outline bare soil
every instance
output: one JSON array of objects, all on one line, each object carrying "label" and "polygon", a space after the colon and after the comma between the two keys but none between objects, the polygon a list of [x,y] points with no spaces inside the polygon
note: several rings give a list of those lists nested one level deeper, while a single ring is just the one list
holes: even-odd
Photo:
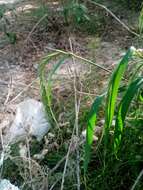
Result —
[{"label": "bare soil", "polygon": [[[61,26],[62,27],[57,30],[62,29],[59,33],[51,27],[50,30],[44,31],[39,26],[35,27],[36,22],[31,20],[31,17],[23,17],[25,12],[29,12],[37,7],[34,2],[25,1],[21,3],[18,3],[16,7],[17,13],[18,18],[14,16],[10,13],[6,13],[11,22],[10,29],[16,31],[17,36],[17,40],[15,45],[8,43],[2,43],[0,51],[0,114],[0,120],[3,120],[4,115],[7,113],[9,105],[18,103],[23,100],[27,97],[31,97],[36,99],[40,99],[39,84],[38,79],[36,82],[32,82],[38,77],[38,65],[43,56],[49,53],[51,48],[55,49],[59,49],[70,50],[69,37],[72,39],[73,51],[77,54],[90,59],[110,70],[116,65],[122,56],[125,51],[131,44],[131,36],[126,30],[121,28],[118,23],[113,20],[108,18],[107,22],[105,29],[100,36],[98,35],[93,35],[83,34],[77,31],[70,34],[69,33],[68,29]],[[72,60],[68,60],[65,65],[67,66],[61,68],[61,69],[58,73],[59,77],[62,76],[68,76],[67,65],[72,65]],[[88,69],[79,62],[76,63],[77,70],[81,73],[85,74]],[[3,38],[4,36],[3,32],[1,32],[0,37]],[[33,31],[33,26],[35,28]],[[104,78],[101,79],[104,81]],[[58,23],[58,17],[57,20]]]}]

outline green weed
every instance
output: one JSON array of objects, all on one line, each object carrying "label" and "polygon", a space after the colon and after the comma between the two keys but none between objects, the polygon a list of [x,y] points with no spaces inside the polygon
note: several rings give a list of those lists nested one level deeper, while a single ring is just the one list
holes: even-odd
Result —
[{"label": "green weed", "polygon": [[[139,139],[137,135],[139,132],[142,120],[141,117],[141,113],[142,105],[140,105],[142,100],[142,94],[143,78],[140,71],[142,63],[140,61],[130,77],[129,82],[125,77],[125,73],[128,67],[129,62],[137,57],[142,59],[142,52],[134,48],[130,48],[126,54],[117,66],[111,76],[107,91],[100,96],[96,98],[87,117],[87,126],[86,141],[84,155],[84,174],[86,177],[86,183],[84,180],[82,184],[86,184],[86,189],[110,189],[110,187],[114,186],[114,189],[118,189],[119,187],[123,187],[122,184],[126,185],[126,180],[128,180],[130,187],[140,171],[140,165],[142,161],[141,154],[140,156],[138,145],[140,146],[143,142],[140,138],[143,139],[141,133]],[[50,113],[52,119],[57,122],[55,115],[52,109],[52,80],[53,76],[57,70],[65,61],[67,59],[74,57],[105,70],[107,70],[89,60],[80,57],[72,53],[63,51],[57,50],[57,52],[51,54],[44,58],[39,67],[39,72],[41,88],[41,94],[44,105],[46,110],[48,114]],[[103,127],[103,131],[100,139],[96,148],[93,142],[94,137],[94,133],[96,126],[97,120],[101,119],[98,114],[101,106],[104,111],[105,115],[105,122]],[[51,59],[55,58],[59,60],[46,77],[45,73],[45,67]],[[126,169],[129,173],[123,178],[123,182],[121,182],[121,177]],[[115,176],[119,174],[121,176],[115,180]],[[115,126],[111,123],[115,120]],[[134,145],[132,141],[138,143]],[[91,180],[93,180],[95,184],[92,184]],[[134,152],[130,151],[134,148]],[[122,153],[126,150],[126,154]],[[136,168],[136,172],[132,173]],[[131,124],[134,123],[136,127]],[[91,165],[93,166],[91,170]],[[93,151],[93,154],[90,152]]]}]

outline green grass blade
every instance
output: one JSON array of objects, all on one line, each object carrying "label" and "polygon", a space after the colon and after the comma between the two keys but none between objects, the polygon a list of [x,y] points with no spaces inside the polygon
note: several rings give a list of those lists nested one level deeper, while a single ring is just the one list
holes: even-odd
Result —
[{"label": "green grass blade", "polygon": [[40,62],[39,66],[38,71],[40,82],[40,90],[42,101],[44,105],[46,113],[48,114],[49,112],[48,101],[46,93],[46,84],[47,82],[45,76],[45,67],[53,57],[55,57],[60,53],[55,52],[57,53],[53,53],[43,58],[44,59]]},{"label": "green grass blade", "polygon": [[114,134],[114,152],[116,156],[120,145],[123,131],[124,123],[126,116],[127,113],[132,100],[138,91],[139,89],[143,84],[143,77],[139,77],[141,78],[138,78],[130,84],[126,92],[119,105],[118,112],[116,119],[115,129]]},{"label": "green grass blade", "polygon": [[140,91],[139,99],[142,103],[143,101],[143,88],[141,92]]},{"label": "green grass blade", "polygon": [[43,105],[44,103],[45,110],[48,115],[51,114],[52,117],[55,121],[56,122],[51,106],[51,101],[52,103],[51,96],[51,87],[52,77],[58,68],[63,64],[64,64],[65,60],[67,57],[67,55],[61,58],[57,64],[53,66],[53,68],[48,74],[47,78],[46,80],[45,73],[45,68],[47,64],[48,64],[50,60],[60,54],[58,53],[54,53],[52,54],[51,54],[44,58],[42,62],[40,63],[39,70],[40,85],[40,89]]},{"label": "green grass blade", "polygon": [[66,58],[70,56],[65,55],[67,56],[64,56],[60,59],[58,63],[54,65],[50,72],[49,71],[47,78],[48,76],[47,81],[45,85],[46,93],[48,100],[48,104],[50,107],[51,103],[51,88],[52,78],[55,73],[59,68],[62,64],[64,64],[66,59],[68,59]]},{"label": "green grass blade", "polygon": [[134,48],[130,48],[126,54],[120,62],[119,64],[113,73],[111,77],[111,79],[109,83],[107,97],[106,104],[105,121],[105,133],[106,139],[105,137],[106,142],[106,144],[108,140],[109,130],[112,123],[113,118],[115,109],[115,105],[117,97],[118,91],[120,84],[122,78],[127,67],[129,61],[133,54],[135,50]]},{"label": "green grass blade", "polygon": [[87,122],[86,137],[85,151],[84,164],[84,173],[86,173],[90,159],[91,155],[91,148],[93,141],[94,133],[96,125],[97,120],[97,116],[99,108],[99,106],[100,106],[105,95],[105,94],[102,95],[97,97],[93,103],[91,107],[91,109],[89,113]]}]

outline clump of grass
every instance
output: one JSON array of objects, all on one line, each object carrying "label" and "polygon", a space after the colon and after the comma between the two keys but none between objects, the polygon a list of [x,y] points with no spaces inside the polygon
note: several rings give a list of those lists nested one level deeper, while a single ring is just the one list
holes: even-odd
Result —
[{"label": "clump of grass", "polygon": [[[96,157],[97,160],[101,159],[103,164],[96,167],[98,173],[95,178],[97,178],[99,175],[103,181],[103,177],[104,179],[103,187],[100,189],[108,189],[108,185],[111,181],[109,188],[114,184],[114,188],[115,190],[118,183],[118,188],[122,186],[120,180],[117,184],[118,178],[121,180],[121,176],[114,178],[115,172],[119,172],[120,168],[117,168],[125,162],[129,162],[130,164],[127,164],[129,168],[127,169],[130,174],[129,175],[133,174],[132,166],[130,166],[131,162],[133,162],[136,169],[136,175],[134,171],[134,176],[137,176],[139,173],[139,164],[142,161],[136,159],[138,152],[136,145],[134,145],[135,142],[141,145],[142,143],[135,134],[142,129],[135,129],[140,122],[141,112],[140,110],[138,117],[135,113],[135,118],[131,118],[137,122],[135,126],[129,125],[129,121],[128,117],[132,117],[132,111],[129,115],[129,109],[132,105],[133,97],[134,99],[134,112],[138,111],[138,100],[137,96],[142,92],[143,82],[143,75],[137,75],[137,71],[140,72],[140,69],[135,70],[134,73],[136,73],[136,77],[132,77],[127,84],[126,82],[126,87],[120,97],[120,101],[117,100],[117,96],[120,92],[122,88],[120,89],[121,81],[126,70],[128,64],[132,57],[136,56],[136,57],[140,56],[137,50],[131,48],[123,58],[113,73],[109,82],[107,94],[105,92],[104,97],[106,98],[105,111],[105,123],[103,127],[103,131],[102,136],[99,143],[100,143],[99,147],[100,153],[101,158],[97,157],[99,155],[97,151]],[[91,155],[91,150],[93,141],[93,137],[97,119],[99,106],[103,97],[103,95],[96,99],[92,106],[91,111],[89,115],[87,129],[87,134],[86,141],[85,150],[84,171],[86,175],[88,165],[90,161]],[[128,183],[131,185],[131,180],[132,176],[126,176],[129,181]],[[128,146],[132,146],[135,152],[130,151]],[[115,120],[115,125],[113,128],[112,126],[113,117]],[[127,133],[130,131],[133,134],[128,137]],[[96,184],[93,188],[98,187],[98,183],[95,179]],[[113,182],[112,177],[116,181],[116,185]],[[141,62],[138,67],[141,68]],[[120,170],[124,172],[124,168]],[[141,134],[141,140],[143,137]],[[125,150],[126,154],[123,153]],[[101,181],[99,183],[101,186]],[[110,174],[110,177],[107,176]],[[125,182],[122,183],[125,185]],[[98,172],[102,172],[99,174]],[[123,181],[125,180],[123,177]],[[105,180],[109,180],[108,182]]]},{"label": "clump of grass", "polygon": [[[136,53],[136,50],[131,48],[123,58],[115,70],[112,75],[108,86],[108,90],[106,98],[105,113],[105,115],[104,136],[106,148],[107,148],[107,144],[110,144],[109,134],[115,112],[116,105],[118,92],[119,92],[119,85],[127,67],[127,65],[132,56]],[[122,133],[125,119],[126,117],[127,112],[133,98],[138,91],[142,86],[143,80],[142,76],[137,78],[130,82],[129,86],[127,88],[126,92],[124,92],[124,95],[120,102],[120,103],[117,109],[117,116],[115,126],[114,136],[113,140],[114,139],[112,143],[114,144],[113,149],[113,153],[117,156],[118,149],[121,142]],[[85,164],[85,172],[88,163],[89,157],[89,153],[88,153],[91,146],[93,140],[93,136],[96,118],[97,116],[97,111],[102,99],[106,94],[103,95],[97,98],[93,104],[93,108],[91,110],[91,116],[89,116],[89,123],[87,129],[87,138],[85,154],[86,155]],[[90,121],[92,118],[93,122],[91,123]]]},{"label": "clump of grass", "polygon": [[[79,146],[80,156],[79,161],[81,173],[80,172],[81,188],[86,189],[115,189],[125,189],[125,186],[132,187],[142,169],[142,158],[143,136],[141,132],[142,122],[142,98],[143,100],[142,89],[143,79],[141,70],[142,66],[141,60],[137,63],[136,68],[129,77],[129,80],[125,79],[125,74],[131,59],[132,63],[136,57],[140,58],[142,60],[142,51],[131,48],[123,58],[119,64],[115,69],[113,73],[105,68],[89,60],[85,59],[70,52],[66,52],[58,50],[56,52],[44,57],[40,64],[39,69],[40,84],[41,90],[41,95],[48,118],[50,115],[52,127],[51,131],[55,136],[51,141],[47,134],[48,145],[44,138],[42,142],[31,141],[29,148],[31,160],[30,161],[26,158],[19,157],[17,148],[18,148],[17,144],[13,147],[11,157],[5,161],[4,168],[2,176],[12,180],[15,184],[15,175],[19,185],[25,189],[30,190],[35,186],[35,190],[43,186],[44,180],[48,179],[50,188],[53,184],[55,189],[59,189],[63,177],[63,173],[65,165],[66,155],[74,126],[75,113],[74,106],[74,98],[70,95],[65,103],[68,109],[63,117],[69,122],[67,126],[61,127],[58,118],[59,114],[63,111],[63,102],[58,104],[57,95],[53,93],[53,81],[55,81],[54,75],[60,67],[64,64],[66,60],[74,57],[92,65],[111,74],[110,82],[106,90],[94,100],[90,110],[90,104],[87,105],[86,101],[93,101],[87,96],[82,99],[79,117],[79,134],[83,129],[83,125],[85,125],[85,120],[87,120],[87,134],[85,148],[83,144],[82,139],[78,136],[80,147]],[[75,190],[77,181],[75,173],[76,169],[76,148],[71,153],[68,159],[67,171],[65,176],[64,189],[70,189]],[[101,126],[103,132],[98,142],[93,142],[96,126],[104,116],[105,114],[105,121],[104,126]],[[34,154],[42,154],[43,148],[48,148],[48,151],[41,160],[35,160]],[[46,67],[53,58],[56,62],[50,71],[46,72]],[[138,190],[142,188],[141,178],[136,185]],[[30,177],[36,181],[29,183],[26,182],[31,180]],[[114,119],[115,125],[111,124]],[[13,171],[13,167],[15,167],[15,171]],[[67,103],[69,100],[69,106]]]},{"label": "clump of grass", "polygon": [[[143,137],[141,133],[139,138],[140,129],[142,120],[141,119],[141,114],[142,104],[141,106],[142,94],[143,78],[140,71],[142,63],[138,61],[138,65],[131,75],[129,80],[125,79],[124,77],[130,61],[137,57],[142,59],[142,52],[134,48],[130,48],[112,74],[107,90],[101,95],[96,98],[91,107],[91,109],[87,118],[87,132],[84,156],[84,165],[83,165],[84,177],[82,182],[86,189],[113,189],[111,188],[118,189],[127,185],[127,182],[131,187],[139,172],[140,174],[142,160],[138,146],[142,146],[143,142]],[[58,50],[56,52],[51,54],[44,58],[39,67],[39,72],[41,87],[41,94],[43,102],[44,103],[46,112],[51,115],[51,119],[56,123],[56,118],[52,109],[52,77],[60,66],[64,63],[67,58],[74,57],[78,58],[109,72],[111,72],[100,66],[90,61],[75,55],[75,54]],[[93,143],[94,135],[96,124],[100,117],[98,117],[99,112],[101,105],[104,114],[105,112],[105,121],[102,134],[100,139],[95,147]],[[45,78],[45,67],[51,59],[55,58],[59,58],[59,61],[48,74],[48,77]],[[111,124],[115,119],[115,125]],[[127,174],[122,178],[124,172]],[[141,184],[138,184],[138,188],[140,188]],[[136,126],[135,128],[132,122],[133,122]],[[93,154],[90,153],[92,149]]]}]

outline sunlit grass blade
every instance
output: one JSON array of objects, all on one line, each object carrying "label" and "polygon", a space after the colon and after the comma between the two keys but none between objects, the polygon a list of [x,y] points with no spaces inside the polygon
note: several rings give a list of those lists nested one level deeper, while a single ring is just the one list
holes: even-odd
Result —
[{"label": "sunlit grass blade", "polygon": [[140,91],[139,99],[142,103],[143,101],[143,88],[141,92]]},{"label": "sunlit grass blade", "polygon": [[116,119],[115,129],[114,134],[114,152],[116,156],[120,145],[123,131],[124,126],[124,122],[130,105],[132,100],[140,88],[143,87],[143,77],[139,77],[141,78],[138,78],[130,84],[126,92],[119,105],[118,111]]},{"label": "sunlit grass blade", "polygon": [[111,77],[111,79],[109,83],[107,97],[106,103],[105,122],[105,136],[106,144],[108,140],[109,130],[112,123],[113,118],[115,109],[115,105],[117,97],[118,91],[120,84],[122,78],[127,67],[129,61],[133,54],[135,50],[132,46],[120,62],[119,64],[113,73]]},{"label": "sunlit grass blade", "polygon": [[84,164],[84,173],[86,173],[90,159],[91,155],[91,147],[93,142],[94,132],[96,127],[97,117],[98,112],[99,108],[99,106],[100,106],[105,95],[105,94],[102,95],[97,97],[93,103],[91,109],[89,113],[87,122],[86,137],[85,151]]}]

